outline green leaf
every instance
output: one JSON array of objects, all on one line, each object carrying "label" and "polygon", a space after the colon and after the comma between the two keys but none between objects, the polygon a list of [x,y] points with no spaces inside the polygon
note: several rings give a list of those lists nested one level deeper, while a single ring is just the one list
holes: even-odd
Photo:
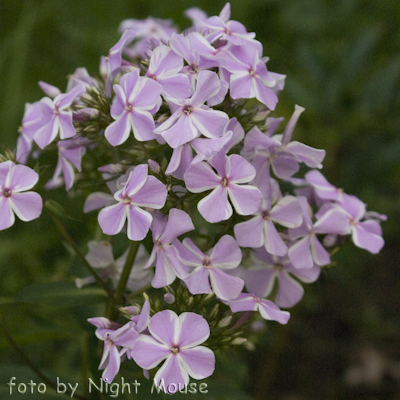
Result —
[{"label": "green leaf", "polygon": [[30,285],[22,289],[17,296],[16,301],[27,302],[27,303],[48,305],[58,307],[70,307],[83,304],[92,304],[106,301],[107,297],[103,289],[97,288],[86,288],[78,289],[73,282],[52,282],[50,283]]}]

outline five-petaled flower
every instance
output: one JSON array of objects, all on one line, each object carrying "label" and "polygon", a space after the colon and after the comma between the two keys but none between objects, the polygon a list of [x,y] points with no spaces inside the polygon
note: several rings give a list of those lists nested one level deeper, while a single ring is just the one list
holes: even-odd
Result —
[{"label": "five-petaled flower", "polygon": [[163,207],[165,203],[167,195],[167,188],[159,180],[152,176],[148,176],[148,165],[142,164],[137,166],[130,174],[124,188],[116,192],[113,196],[119,203],[103,208],[99,214],[98,219],[100,226],[105,234],[114,235],[120,232],[127,220],[127,235],[130,240],[138,241],[143,239],[146,235],[150,227],[153,218],[151,214],[139,207],[149,207],[155,209],[159,209]]},{"label": "five-petaled flower", "polygon": [[195,379],[203,379],[209,376],[214,372],[215,364],[215,356],[211,349],[198,345],[207,340],[210,334],[210,329],[206,320],[200,315],[190,312],[182,313],[179,317],[174,311],[165,310],[155,314],[150,320],[149,329],[151,336],[141,335],[134,344],[132,352],[132,357],[139,366],[146,369],[152,369],[165,360],[164,364],[157,372],[154,378],[157,385],[168,388],[171,394],[183,388],[189,381],[189,376]]},{"label": "five-petaled flower", "polygon": [[38,182],[38,174],[29,167],[22,165],[17,165],[11,161],[6,161],[0,164],[0,230],[6,229],[13,225],[15,221],[14,212],[22,221],[30,221],[39,217],[41,213],[43,204],[42,200],[39,194],[31,191],[25,192],[33,187]]}]

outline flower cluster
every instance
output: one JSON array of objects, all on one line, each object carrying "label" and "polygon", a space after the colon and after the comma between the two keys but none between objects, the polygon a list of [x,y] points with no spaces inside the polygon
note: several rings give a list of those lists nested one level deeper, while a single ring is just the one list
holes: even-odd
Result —
[{"label": "flower cluster", "polygon": [[[43,186],[48,191],[64,184],[66,190],[86,195],[84,213],[100,210],[97,219],[103,235],[125,235],[130,248],[115,261],[110,241],[90,242],[86,260],[94,276],[76,280],[78,288],[101,279],[112,295],[110,318],[97,317],[88,319],[97,328],[96,336],[105,343],[100,366],[104,381],[112,382],[124,359],[133,360],[146,373],[164,362],[155,374],[155,383],[171,394],[187,385],[190,378],[201,379],[211,376],[215,367],[214,351],[242,342],[251,320],[260,318],[286,324],[291,314],[280,308],[291,308],[300,301],[304,292],[301,282],[310,284],[318,278],[321,268],[330,264],[332,252],[350,236],[355,245],[377,254],[384,244],[380,224],[386,216],[366,211],[365,203],[330,184],[320,171],[326,152],[292,140],[294,129],[304,108],[297,106],[282,132],[280,125],[283,119],[270,116],[277,104],[279,91],[284,87],[285,75],[268,71],[262,45],[239,21],[230,20],[230,6],[228,2],[219,15],[208,17],[198,9],[186,10],[193,26],[181,34],[167,22],[154,19],[124,21],[121,25],[122,37],[100,61],[100,79],[93,78],[83,67],[70,76],[65,94],[49,83],[39,83],[45,95],[40,101],[26,106],[14,161],[0,163],[0,229],[6,229],[14,223],[14,213],[25,222],[39,217],[43,202],[36,192],[19,193],[33,187],[38,182],[38,174],[24,165],[48,152],[59,152],[53,178]],[[80,189],[79,184],[94,173],[104,190],[87,192]],[[115,322],[117,306],[127,319],[124,323]],[[304,177],[296,176],[302,163],[309,169]],[[143,307],[139,303],[137,292],[146,292]],[[131,290],[130,305],[123,293]]]}]

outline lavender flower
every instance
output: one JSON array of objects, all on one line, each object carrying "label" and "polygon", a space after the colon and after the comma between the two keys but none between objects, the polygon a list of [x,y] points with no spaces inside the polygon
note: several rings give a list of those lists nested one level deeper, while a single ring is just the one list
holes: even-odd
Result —
[{"label": "lavender flower", "polygon": [[152,287],[159,288],[171,284],[177,276],[181,279],[185,278],[188,274],[187,269],[180,261],[177,256],[175,247],[173,243],[176,238],[184,233],[194,230],[195,228],[189,215],[184,211],[176,209],[171,209],[169,213],[168,217],[159,213],[154,213],[152,226],[151,226],[154,244],[150,257],[143,268],[149,268],[156,261],[156,269],[154,278],[152,282]]},{"label": "lavender flower", "polygon": [[292,277],[292,275],[301,281],[307,283],[312,283],[317,279],[320,273],[320,269],[318,266],[308,269],[304,268],[300,269],[294,267],[287,256],[281,257],[270,254],[262,247],[252,252],[253,265],[245,271],[245,282],[247,290],[260,298],[264,298],[269,296],[273,290],[275,281],[278,280],[278,288],[275,299],[276,304],[280,307],[288,308],[292,307],[300,301],[304,294],[304,290],[300,283]]},{"label": "lavender flower", "polygon": [[67,111],[67,108],[69,108],[74,100],[85,92],[85,88],[81,86],[76,86],[74,89],[67,93],[57,95],[53,101],[49,97],[44,97],[40,102],[41,109],[40,122],[40,126],[34,135],[34,140],[42,149],[54,140],[59,132],[61,139],[66,139],[77,135],[72,123],[72,111]]},{"label": "lavender flower", "polygon": [[14,213],[23,221],[30,221],[39,217],[42,211],[43,203],[40,195],[34,192],[25,192],[33,187],[38,181],[38,174],[27,166],[14,164],[11,160],[0,163],[0,230],[6,229],[13,225],[15,221]]},{"label": "lavender flower", "polygon": [[180,107],[172,114],[170,118],[155,129],[154,132],[162,136],[172,148],[176,148],[192,140],[200,134],[210,138],[218,137],[222,135],[224,127],[228,123],[229,119],[224,112],[210,109],[204,106],[205,101],[216,95],[220,89],[220,82],[216,73],[209,71],[202,71],[199,75],[196,90],[191,98],[186,100],[170,99],[168,100]]},{"label": "lavender flower", "polygon": [[[237,213],[241,215],[249,215],[254,213],[258,209],[261,198],[261,193],[256,187],[249,185],[239,185],[250,182],[255,177],[255,169],[243,158],[235,154],[228,156],[223,152],[219,152],[209,160],[209,163],[203,162],[191,166],[185,174],[184,177],[188,190],[194,193],[200,193],[212,189],[212,192],[198,203],[198,209],[201,215],[209,222],[214,223],[229,219],[233,212],[232,208],[228,201],[228,193]],[[217,174],[211,167],[215,167]]]},{"label": "lavender flower", "polygon": [[236,241],[230,235],[224,235],[218,242],[213,249],[210,249],[209,255],[204,254],[189,238],[184,239],[183,244],[176,244],[179,258],[183,264],[194,268],[190,275],[184,280],[188,287],[189,291],[193,294],[208,293],[212,293],[211,288],[218,297],[223,300],[228,300],[236,298],[242,291],[244,284],[242,279],[225,273],[223,270],[228,269],[234,269],[240,264],[242,257],[241,251]]},{"label": "lavender flower", "polygon": [[241,293],[236,299],[229,301],[229,306],[233,312],[246,311],[259,311],[262,317],[267,320],[271,320],[276,321],[282,324],[286,324],[290,317],[290,313],[286,311],[281,311],[276,304],[269,300],[262,299],[252,294],[245,293]]},{"label": "lavender flower", "polygon": [[110,143],[114,146],[120,145],[127,140],[132,129],[136,140],[141,141],[151,140],[155,138],[153,131],[155,126],[152,115],[158,106],[162,90],[162,86],[154,80],[144,77],[140,77],[138,69],[122,76],[120,80],[120,85],[114,85],[114,90],[116,94],[115,100],[111,108],[111,115],[116,121],[110,124],[105,131],[105,136]]},{"label": "lavender flower", "polygon": [[132,352],[132,357],[139,366],[146,369],[152,369],[165,360],[164,364],[157,372],[154,379],[158,386],[163,388],[168,393],[173,393],[184,388],[189,381],[189,376],[195,379],[203,379],[209,376],[214,372],[215,364],[215,356],[210,349],[199,345],[209,338],[210,330],[207,321],[201,316],[191,312],[184,313],[179,316],[171,310],[163,310],[152,317],[148,328],[151,336],[142,335],[135,342]]},{"label": "lavender flower", "polygon": [[137,241],[143,239],[146,235],[150,227],[152,220],[151,214],[139,207],[149,207],[159,209],[164,206],[167,194],[167,188],[158,180],[152,176],[148,176],[148,166],[144,164],[135,167],[135,169],[131,172],[124,188],[115,193],[114,197],[119,203],[109,206],[101,210],[98,217],[99,223],[104,233],[110,235],[114,235],[120,232],[127,220],[127,234],[129,239]]}]

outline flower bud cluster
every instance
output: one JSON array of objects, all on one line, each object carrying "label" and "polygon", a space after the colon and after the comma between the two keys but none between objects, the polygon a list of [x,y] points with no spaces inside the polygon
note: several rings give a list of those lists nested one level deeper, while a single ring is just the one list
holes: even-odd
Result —
[{"label": "flower bud cluster", "polygon": [[[42,81],[41,87],[46,95],[40,101],[26,106],[16,153],[16,162],[5,161],[0,164],[0,229],[6,229],[14,223],[14,213],[25,222],[39,217],[42,207],[40,195],[34,192],[19,193],[34,187],[38,174],[23,164],[29,163],[34,149],[36,159],[46,152],[58,152],[58,160],[53,177],[45,186],[48,190],[64,184],[67,191],[79,191],[80,183],[96,174],[104,191],[92,190],[85,200],[84,213],[99,210],[98,223],[104,235],[126,235],[130,242],[143,241],[131,261],[128,251],[115,260],[110,241],[90,242],[86,260],[102,280],[112,282],[117,297],[122,276],[127,277],[123,290],[132,292],[130,298],[136,301],[135,292],[147,292],[144,305],[116,304],[128,320],[124,325],[102,317],[88,319],[97,328],[96,336],[106,344],[100,365],[104,381],[112,382],[124,357],[148,371],[164,362],[155,375],[156,383],[187,385],[190,377],[202,380],[214,372],[215,358],[212,350],[245,342],[243,329],[257,316],[286,325],[291,314],[280,308],[291,308],[301,300],[304,291],[301,283],[312,283],[318,278],[321,268],[331,263],[331,250],[350,236],[356,246],[377,254],[384,244],[379,221],[386,216],[368,212],[361,200],[336,188],[326,180],[320,171],[326,152],[292,140],[294,129],[304,108],[296,105],[292,116],[282,131],[280,125],[283,119],[269,116],[278,103],[278,92],[284,88],[285,75],[268,71],[262,45],[239,21],[230,20],[230,6],[228,2],[219,15],[208,17],[198,9],[187,10],[194,25],[181,34],[164,21],[149,18],[143,21],[127,20],[121,24],[122,37],[100,61],[100,79],[92,78],[85,68],[79,68],[69,78],[66,93]],[[295,176],[303,162],[309,170],[304,177]],[[91,277],[77,280],[78,288],[94,281]],[[87,153],[96,154],[83,165]]]}]

